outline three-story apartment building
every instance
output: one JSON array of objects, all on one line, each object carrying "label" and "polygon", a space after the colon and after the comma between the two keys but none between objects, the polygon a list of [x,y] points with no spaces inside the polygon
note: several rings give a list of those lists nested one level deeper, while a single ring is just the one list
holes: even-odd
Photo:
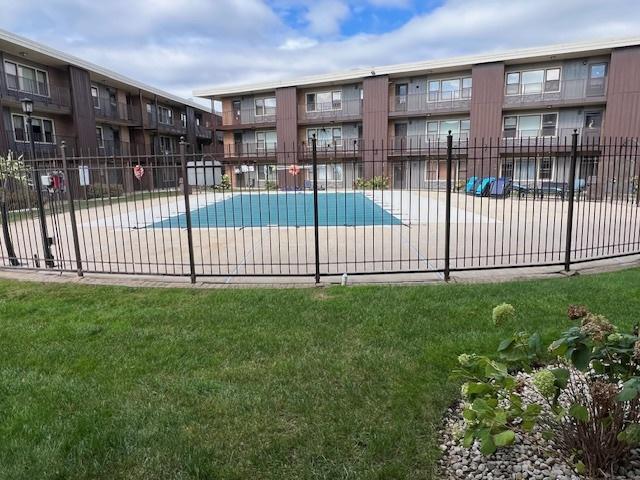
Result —
[{"label": "three-story apartment building", "polygon": [[[426,184],[443,178],[445,171],[442,151],[448,132],[452,132],[455,141],[470,145],[500,145],[511,150],[499,166],[501,175],[527,179],[531,181],[562,180],[568,155],[565,147],[576,130],[583,142],[596,142],[602,137],[640,137],[640,38],[562,45],[471,57],[449,59],[316,76],[293,81],[215,88],[193,92],[198,96],[222,102],[225,158],[237,165],[234,183],[244,185],[258,185],[270,168],[306,160],[312,135],[316,137],[319,154],[328,158],[326,177],[348,186],[359,176],[367,178],[382,174],[389,176],[396,187]],[[582,177],[597,177],[598,161],[596,157],[580,167]],[[250,169],[244,166],[258,158],[276,165]],[[341,170],[346,158],[356,165],[350,176]],[[546,148],[530,148],[536,142]],[[413,166],[407,159],[419,160]]]},{"label": "three-story apartment building", "polygon": [[[28,154],[30,149],[26,118],[21,107],[21,99],[28,98],[33,101],[33,133],[37,155],[56,155],[63,140],[69,156],[97,156],[140,157],[140,163],[144,163],[147,156],[166,157],[169,162],[177,152],[180,138],[185,137],[190,153],[205,153],[215,150],[215,127],[221,123],[210,110],[198,104],[146,85],[80,59],[5,31],[0,30],[0,152],[11,151]],[[148,177],[157,186],[175,183],[174,179]],[[167,173],[173,169],[161,169]]]}]

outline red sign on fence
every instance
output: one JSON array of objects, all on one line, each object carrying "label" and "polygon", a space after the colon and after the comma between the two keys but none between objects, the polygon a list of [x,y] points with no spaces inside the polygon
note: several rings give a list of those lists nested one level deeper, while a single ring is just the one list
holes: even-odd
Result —
[{"label": "red sign on fence", "polygon": [[136,178],[137,178],[140,182],[145,172],[144,168],[139,164],[138,164],[134,166],[134,174]]}]

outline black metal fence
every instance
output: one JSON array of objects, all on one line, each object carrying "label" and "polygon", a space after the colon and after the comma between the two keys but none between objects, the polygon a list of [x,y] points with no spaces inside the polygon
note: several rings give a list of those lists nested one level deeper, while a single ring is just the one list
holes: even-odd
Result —
[{"label": "black metal fence", "polygon": [[557,265],[569,270],[572,264],[640,253],[640,211],[638,139],[581,138],[577,133],[568,138],[528,138],[482,141],[447,138],[413,144],[395,139],[392,145],[344,141],[344,145],[317,142],[288,149],[269,148],[235,149],[208,155],[187,154],[187,144],[181,143],[179,152],[156,156],[131,156],[67,155],[66,146],[59,147],[55,155],[36,152],[35,158],[12,155],[0,162],[2,228],[0,261],[6,268],[106,273],[203,277],[268,276],[310,276],[319,281],[322,276],[438,272],[445,280],[455,271]]}]

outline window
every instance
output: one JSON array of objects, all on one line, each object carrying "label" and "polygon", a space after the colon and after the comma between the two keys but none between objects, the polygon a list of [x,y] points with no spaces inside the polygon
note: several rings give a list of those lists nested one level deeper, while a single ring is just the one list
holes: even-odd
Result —
[{"label": "window", "polygon": [[343,182],[343,170],[342,165],[332,164],[323,164],[317,166],[317,177],[320,182],[324,181]]},{"label": "window", "polygon": [[589,70],[589,78],[593,79],[600,78],[605,78],[606,74],[607,64],[605,63],[601,63],[599,64],[594,64],[590,65]]},{"label": "window", "polygon": [[427,122],[426,131],[428,141],[445,141],[449,131],[451,131],[452,135],[455,140],[464,139],[468,138],[468,135],[470,127],[470,123],[469,119],[457,119],[455,120],[451,120],[431,121]]},{"label": "window", "polygon": [[99,126],[96,127],[96,132],[97,144],[99,148],[103,148],[104,146],[104,141],[103,128]]},{"label": "window", "polygon": [[500,177],[509,179],[513,179],[514,171],[514,167],[513,160],[511,159],[506,159],[502,162],[501,166]]},{"label": "window", "polygon": [[152,105],[148,103],[146,105],[146,110],[148,114],[151,114],[152,112]]},{"label": "window", "polygon": [[274,151],[276,147],[277,141],[277,135],[276,131],[256,131],[256,142],[258,150],[267,151]]},{"label": "window", "polygon": [[[513,177],[516,181],[523,182],[546,181],[553,180],[555,172],[555,157],[540,157],[536,158],[532,157],[530,158],[524,158],[516,159],[513,165]],[[503,163],[503,170],[502,175],[506,177]]]},{"label": "window", "polygon": [[159,138],[159,142],[161,154],[169,155],[172,154],[174,150],[173,146],[173,142],[171,137],[161,136]]},{"label": "window", "polygon": [[342,127],[321,127],[319,128],[311,128],[307,129],[307,135],[308,145],[311,146],[313,137],[315,134],[317,141],[316,143],[318,148],[324,148],[338,146],[342,146]]},{"label": "window", "polygon": [[560,84],[561,70],[558,66],[554,68],[533,70],[517,72],[510,72],[506,73],[505,88],[506,95],[520,95],[539,94],[560,91]]},{"label": "window", "polygon": [[337,90],[335,91],[308,93],[306,95],[306,104],[307,112],[318,112],[338,110],[342,110],[342,91]]},{"label": "window", "polygon": [[5,69],[7,81],[7,88],[44,96],[49,96],[49,92],[48,75],[46,71],[26,66],[12,62],[5,61]]},{"label": "window", "polygon": [[11,90],[18,90],[18,82],[17,65],[9,62],[5,62],[5,71],[7,82],[7,88]]},{"label": "window", "polygon": [[167,125],[172,125],[173,123],[172,110],[166,107],[160,106],[158,106],[158,122]]},{"label": "window", "polygon": [[276,107],[276,101],[275,97],[270,97],[266,98],[255,98],[255,116],[275,115]]},{"label": "window", "polygon": [[503,138],[522,138],[544,136],[556,136],[557,124],[558,113],[548,113],[546,114],[536,114],[515,116],[505,116],[503,120]]},{"label": "window", "polygon": [[446,101],[454,100],[471,97],[471,91],[472,81],[471,77],[462,77],[458,78],[441,80],[432,80],[428,82],[428,101],[437,101],[441,100]]},{"label": "window", "polygon": [[93,102],[94,108],[100,108],[99,93],[99,91],[97,87],[93,86],[91,88],[91,94]]},{"label": "window", "polygon": [[598,111],[599,112],[585,112],[585,127],[591,129],[600,128],[602,124],[602,112]]},{"label": "window", "polygon": [[540,180],[552,180],[553,176],[553,159],[549,157],[544,157],[539,161],[538,178]]},{"label": "window", "polygon": [[181,126],[184,128],[188,127],[187,126],[187,117],[186,113],[181,112],[180,114],[180,118]]},{"label": "window", "polygon": [[[53,122],[52,120],[38,117],[32,117],[33,141],[39,143],[55,143],[55,136]],[[26,116],[15,114],[12,117],[14,132],[15,141],[29,141],[27,121]]]}]

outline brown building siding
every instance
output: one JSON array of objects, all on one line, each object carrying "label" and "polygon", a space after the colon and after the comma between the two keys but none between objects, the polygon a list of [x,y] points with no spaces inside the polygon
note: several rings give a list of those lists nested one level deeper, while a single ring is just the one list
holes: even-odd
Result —
[{"label": "brown building siding", "polygon": [[71,91],[73,123],[74,123],[77,136],[77,147],[80,151],[87,149],[94,152],[97,148],[95,113],[91,96],[91,82],[89,72],[78,68],[74,66],[69,66],[69,72]]},{"label": "brown building siding", "polygon": [[493,63],[472,66],[472,92],[470,112],[470,138],[480,142],[484,139],[487,143],[490,138],[495,140],[501,137],[502,129],[502,112],[504,93],[503,87],[504,83],[504,63]]},{"label": "brown building siding", "polygon": [[[278,150],[277,159],[278,164],[285,165],[296,163],[297,159],[296,151],[297,147],[297,133],[298,129],[297,110],[297,95],[295,86],[276,90],[276,102],[277,106],[276,113],[277,147]],[[281,188],[292,188],[296,186],[301,187],[304,181],[303,175],[292,176],[287,174],[285,170],[278,170],[278,183]]]},{"label": "brown building siding", "polygon": [[[375,77],[368,77],[363,80],[363,137],[362,142],[364,166],[364,177],[369,178],[378,175],[386,173],[386,154],[384,150],[388,145],[381,145],[388,137],[389,91],[389,78],[385,75]],[[373,150],[374,144],[377,149]]]},{"label": "brown building siding", "polygon": [[603,128],[604,137],[624,137],[631,136],[635,137],[640,136],[640,47],[630,47],[622,49],[617,49],[612,52],[608,80],[608,86],[607,103]]}]

